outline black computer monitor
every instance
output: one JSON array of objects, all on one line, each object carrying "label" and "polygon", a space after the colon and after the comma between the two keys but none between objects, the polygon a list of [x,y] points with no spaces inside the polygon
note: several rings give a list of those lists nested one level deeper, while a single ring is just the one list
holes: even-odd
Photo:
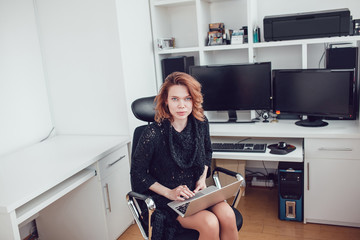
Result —
[{"label": "black computer monitor", "polygon": [[306,115],[307,119],[296,122],[297,125],[310,127],[327,126],[327,122],[322,121],[323,118],[328,117],[349,118],[354,114],[354,110],[356,95],[356,81],[354,69],[338,69],[334,70],[324,69],[301,69],[287,70],[273,70],[273,110],[279,114],[284,113]]},{"label": "black computer monitor", "polygon": [[190,67],[190,74],[201,83],[203,96],[204,98],[203,107],[205,111],[228,111],[230,121],[236,121],[236,110],[271,110],[271,62],[265,62],[263,63],[227,65],[201,66],[194,66]]}]

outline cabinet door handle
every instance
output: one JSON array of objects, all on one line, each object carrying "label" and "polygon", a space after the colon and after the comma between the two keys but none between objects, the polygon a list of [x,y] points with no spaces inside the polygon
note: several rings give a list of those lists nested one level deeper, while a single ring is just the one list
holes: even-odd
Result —
[{"label": "cabinet door handle", "polygon": [[119,159],[118,159],[113,162],[108,164],[108,167],[111,167],[118,162],[124,158],[125,158],[126,155],[121,156]]},{"label": "cabinet door handle", "polygon": [[353,151],[353,149],[348,147],[342,148],[335,148],[337,147],[331,148],[321,147],[317,149],[320,151]]},{"label": "cabinet door handle", "polygon": [[310,181],[309,183],[310,179],[310,172],[309,169],[310,171],[310,167],[309,164],[311,163],[307,162],[307,189],[309,192],[310,188]]},{"label": "cabinet door handle", "polygon": [[107,182],[104,188],[106,189],[107,200],[108,202],[108,207],[105,209],[109,210],[110,213],[111,211],[111,204],[110,200],[109,187]]}]

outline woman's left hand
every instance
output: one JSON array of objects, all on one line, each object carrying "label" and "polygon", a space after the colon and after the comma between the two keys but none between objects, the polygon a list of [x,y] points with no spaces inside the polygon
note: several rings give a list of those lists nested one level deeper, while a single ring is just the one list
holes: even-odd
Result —
[{"label": "woman's left hand", "polygon": [[206,188],[206,176],[208,168],[209,167],[205,165],[203,173],[200,177],[196,184],[195,189],[193,192],[196,193],[201,190]]},{"label": "woman's left hand", "polygon": [[205,179],[201,178],[197,181],[195,189],[193,192],[196,193],[201,190],[206,188],[206,184]]}]

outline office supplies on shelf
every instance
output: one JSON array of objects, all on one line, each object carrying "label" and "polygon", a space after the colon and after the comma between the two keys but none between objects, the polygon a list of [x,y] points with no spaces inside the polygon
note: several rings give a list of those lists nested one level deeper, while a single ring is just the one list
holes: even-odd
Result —
[{"label": "office supplies on shelf", "polygon": [[266,150],[267,144],[265,143],[212,143],[212,147],[213,151],[226,152],[251,152],[264,153]]}]

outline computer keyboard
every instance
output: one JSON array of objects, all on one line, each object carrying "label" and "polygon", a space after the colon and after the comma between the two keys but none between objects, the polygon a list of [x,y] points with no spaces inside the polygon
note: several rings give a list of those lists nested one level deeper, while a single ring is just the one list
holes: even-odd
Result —
[{"label": "computer keyboard", "polygon": [[266,152],[267,144],[265,143],[219,143],[212,143],[212,147],[213,151],[222,152],[247,152],[262,153]]}]

